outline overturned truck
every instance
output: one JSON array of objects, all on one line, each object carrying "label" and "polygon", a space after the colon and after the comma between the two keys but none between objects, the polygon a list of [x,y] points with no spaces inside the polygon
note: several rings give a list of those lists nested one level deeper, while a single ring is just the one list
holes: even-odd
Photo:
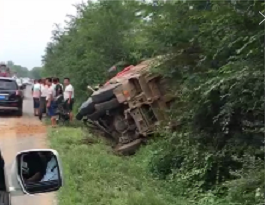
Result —
[{"label": "overturned truck", "polygon": [[0,62],[0,77],[11,77],[11,74],[9,66],[8,68],[7,66],[4,62]]},{"label": "overturned truck", "polygon": [[136,66],[131,66],[127,67],[107,82],[107,83],[95,90],[89,86],[87,87],[93,90],[93,94],[89,97],[87,101],[82,104],[76,116],[77,120],[83,120],[85,124],[95,127],[103,131],[105,135],[112,139],[114,143],[114,150],[119,153],[126,155],[127,154],[133,154],[142,143],[146,141],[148,136],[150,136],[154,133],[156,126],[162,123],[168,122],[166,112],[174,98],[171,94],[165,79],[160,75],[150,72],[150,69],[159,65],[161,59],[157,58],[144,61]]}]

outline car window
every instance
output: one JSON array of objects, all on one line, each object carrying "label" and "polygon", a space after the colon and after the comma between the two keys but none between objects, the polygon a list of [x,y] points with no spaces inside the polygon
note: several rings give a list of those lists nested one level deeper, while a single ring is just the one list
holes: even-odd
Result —
[{"label": "car window", "polygon": [[0,90],[18,90],[18,87],[16,82],[11,80],[1,79],[0,80]]}]

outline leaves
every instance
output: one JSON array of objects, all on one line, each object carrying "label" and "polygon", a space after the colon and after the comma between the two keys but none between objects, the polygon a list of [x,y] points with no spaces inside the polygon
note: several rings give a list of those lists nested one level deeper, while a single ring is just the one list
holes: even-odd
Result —
[{"label": "leaves", "polygon": [[[235,173],[240,171],[252,160],[242,157],[246,155],[253,156],[263,161],[264,157],[258,150],[263,145],[264,119],[264,65],[264,30],[259,26],[260,18],[256,14],[264,9],[264,2],[258,0],[234,1],[155,1],[151,2],[139,1],[102,1],[90,2],[76,6],[78,13],[76,17],[70,17],[65,28],[56,27],[53,33],[52,41],[48,44],[43,58],[44,66],[44,73],[49,76],[70,77],[76,89],[76,95],[81,98],[86,96],[86,86],[106,82],[108,75],[107,70],[115,65],[118,71],[127,65],[135,64],[143,59],[161,55],[166,59],[154,68],[152,72],[158,72],[166,78],[168,83],[177,95],[177,99],[170,113],[172,119],[182,122],[182,127],[173,136],[169,133],[160,132],[161,135],[167,136],[169,140],[160,144],[150,162],[150,171],[164,179],[170,178],[173,189],[182,185],[180,192],[193,193],[192,196],[211,190],[217,192],[216,196],[226,194],[228,189],[233,189],[233,193],[229,199],[236,203],[252,204],[250,199],[256,200],[254,188],[243,203],[238,197],[245,192],[249,178],[244,175],[242,179]],[[240,182],[243,186],[238,189],[233,188],[235,182]],[[261,177],[256,177],[254,183],[259,184]],[[213,199],[207,195],[205,201],[209,202]],[[255,173],[249,169],[243,169],[247,173]],[[119,66],[119,62],[125,62]],[[224,185],[223,182],[231,182]]]}]

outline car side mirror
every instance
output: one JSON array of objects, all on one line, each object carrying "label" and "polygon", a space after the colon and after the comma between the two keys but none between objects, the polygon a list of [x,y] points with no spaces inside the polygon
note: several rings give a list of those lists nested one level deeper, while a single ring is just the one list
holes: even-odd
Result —
[{"label": "car side mirror", "polygon": [[11,172],[11,186],[9,189],[11,195],[32,194],[37,194],[58,191],[62,187],[63,183],[62,168],[59,156],[56,150],[48,149],[37,149],[35,150],[28,150],[18,153],[12,167]]}]

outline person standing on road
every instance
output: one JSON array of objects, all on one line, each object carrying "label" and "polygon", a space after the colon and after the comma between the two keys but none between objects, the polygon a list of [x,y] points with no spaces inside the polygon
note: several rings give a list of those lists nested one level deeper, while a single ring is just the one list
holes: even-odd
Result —
[{"label": "person standing on road", "polygon": [[42,120],[43,114],[46,113],[46,100],[47,96],[48,88],[46,84],[46,79],[42,79],[41,86],[40,85],[41,89],[40,101],[39,114],[39,119]]},{"label": "person standing on road", "polygon": [[56,125],[56,117],[55,119],[56,113],[56,104],[54,100],[55,96],[56,95],[55,90],[52,85],[52,78],[46,78],[46,83],[48,87],[48,91],[47,95],[48,93],[46,100],[47,100],[47,104],[46,105],[48,110],[48,114],[51,119],[52,128],[53,127],[57,126]]},{"label": "person standing on road", "polygon": [[64,83],[65,87],[64,94],[64,98],[66,105],[66,107],[69,113],[70,121],[74,120],[73,119],[73,113],[72,113],[74,101],[74,89],[72,85],[70,83],[70,79],[68,78],[64,78]]},{"label": "person standing on road", "polygon": [[41,86],[40,84],[41,80],[34,80],[34,84],[32,88],[33,103],[34,107],[34,115],[37,116],[38,116],[39,112],[40,100]]}]

